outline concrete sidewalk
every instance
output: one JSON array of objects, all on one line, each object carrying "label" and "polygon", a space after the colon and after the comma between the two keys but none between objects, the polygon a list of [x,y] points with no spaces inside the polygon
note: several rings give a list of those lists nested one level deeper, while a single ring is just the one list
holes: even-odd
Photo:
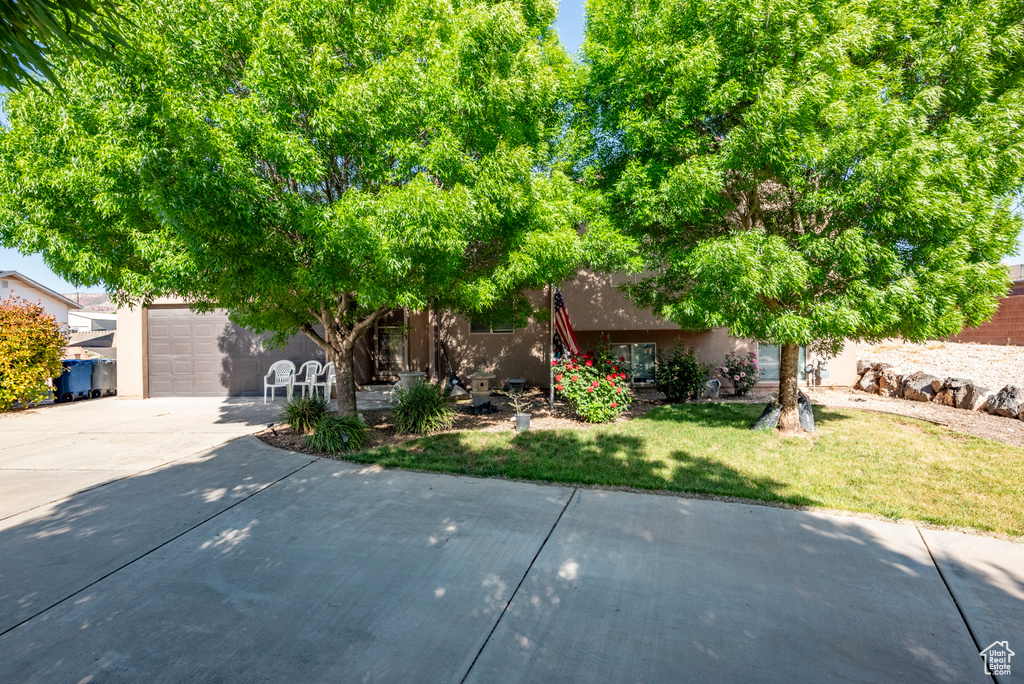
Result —
[{"label": "concrete sidewalk", "polygon": [[990,682],[966,621],[980,638],[1008,640],[1012,650],[1024,645],[1024,546],[899,525],[757,506],[394,471],[311,458],[272,449],[249,437],[0,522],[0,682],[471,681]]}]

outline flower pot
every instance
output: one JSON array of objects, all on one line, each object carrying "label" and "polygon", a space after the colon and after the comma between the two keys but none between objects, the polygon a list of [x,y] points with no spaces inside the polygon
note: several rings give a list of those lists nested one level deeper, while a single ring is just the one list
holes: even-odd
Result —
[{"label": "flower pot", "polygon": [[516,414],[514,419],[516,432],[529,430],[530,424],[531,414],[525,413],[521,414]]}]

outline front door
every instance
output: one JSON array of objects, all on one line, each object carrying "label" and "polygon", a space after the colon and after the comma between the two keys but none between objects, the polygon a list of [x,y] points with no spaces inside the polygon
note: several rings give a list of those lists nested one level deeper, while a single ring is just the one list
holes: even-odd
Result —
[{"label": "front door", "polygon": [[394,317],[389,317],[386,321],[376,323],[374,339],[374,376],[380,379],[391,379],[396,378],[398,372],[404,372],[407,368],[407,338],[404,325],[400,321],[394,321]]}]

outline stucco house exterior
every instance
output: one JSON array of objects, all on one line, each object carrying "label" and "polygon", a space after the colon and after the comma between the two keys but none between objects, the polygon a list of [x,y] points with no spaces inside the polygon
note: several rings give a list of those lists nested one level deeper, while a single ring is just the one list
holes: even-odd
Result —
[{"label": "stucco house exterior", "polygon": [[[323,351],[302,334],[296,337],[282,350],[263,350],[261,337],[230,322],[224,310],[203,315],[190,312],[185,302],[175,299],[158,299],[147,308],[120,308],[117,313],[119,397],[142,398],[165,396],[207,396],[254,395],[262,393],[262,379],[272,361],[286,358],[298,364],[310,359],[324,360]],[[486,328],[449,312],[395,310],[382,318],[355,349],[356,379],[360,385],[393,383],[399,370],[425,371],[429,377],[444,378],[449,374],[448,361],[464,381],[481,364],[495,374],[496,385],[518,377],[532,387],[549,387],[550,322],[533,320],[524,328]],[[632,305],[618,289],[622,277],[582,270],[575,279],[560,285],[579,343],[584,350],[596,347],[602,333],[608,335],[618,354],[631,359],[635,384],[642,386],[651,382],[655,353],[678,342],[696,348],[701,360],[718,365],[728,353],[757,352],[764,372],[761,387],[777,386],[778,350],[748,340],[731,338],[725,328],[691,333]],[[856,346],[851,343],[829,363],[830,377],[822,384],[848,386],[856,382]],[[540,309],[549,307],[550,293],[546,290],[529,293],[534,306]]]},{"label": "stucco house exterior", "polygon": [[76,302],[48,288],[13,270],[0,270],[0,300],[8,298],[12,294],[23,299],[40,304],[48,314],[53,315],[58,323],[69,324],[69,311],[74,311],[81,308]]}]

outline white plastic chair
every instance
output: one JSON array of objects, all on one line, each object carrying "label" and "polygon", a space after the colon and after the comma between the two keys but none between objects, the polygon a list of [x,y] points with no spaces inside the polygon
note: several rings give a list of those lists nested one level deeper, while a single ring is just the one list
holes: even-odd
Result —
[{"label": "white plastic chair", "polygon": [[312,383],[311,392],[315,392],[318,387],[323,389],[325,399],[330,400],[332,391],[336,381],[335,366],[333,362],[328,362],[323,368],[323,381],[316,381]]},{"label": "white plastic chair", "polygon": [[307,389],[312,393],[315,382],[321,371],[321,364],[314,360],[305,362],[300,366],[296,375],[297,380],[293,384],[301,389],[301,396],[305,397]]},{"label": "white plastic chair", "polygon": [[267,390],[270,389],[272,401],[276,398],[276,388],[286,388],[286,395],[288,400],[291,400],[293,392],[293,385],[295,374],[295,364],[285,359],[272,364],[268,372],[264,378],[264,403],[267,403]]}]

